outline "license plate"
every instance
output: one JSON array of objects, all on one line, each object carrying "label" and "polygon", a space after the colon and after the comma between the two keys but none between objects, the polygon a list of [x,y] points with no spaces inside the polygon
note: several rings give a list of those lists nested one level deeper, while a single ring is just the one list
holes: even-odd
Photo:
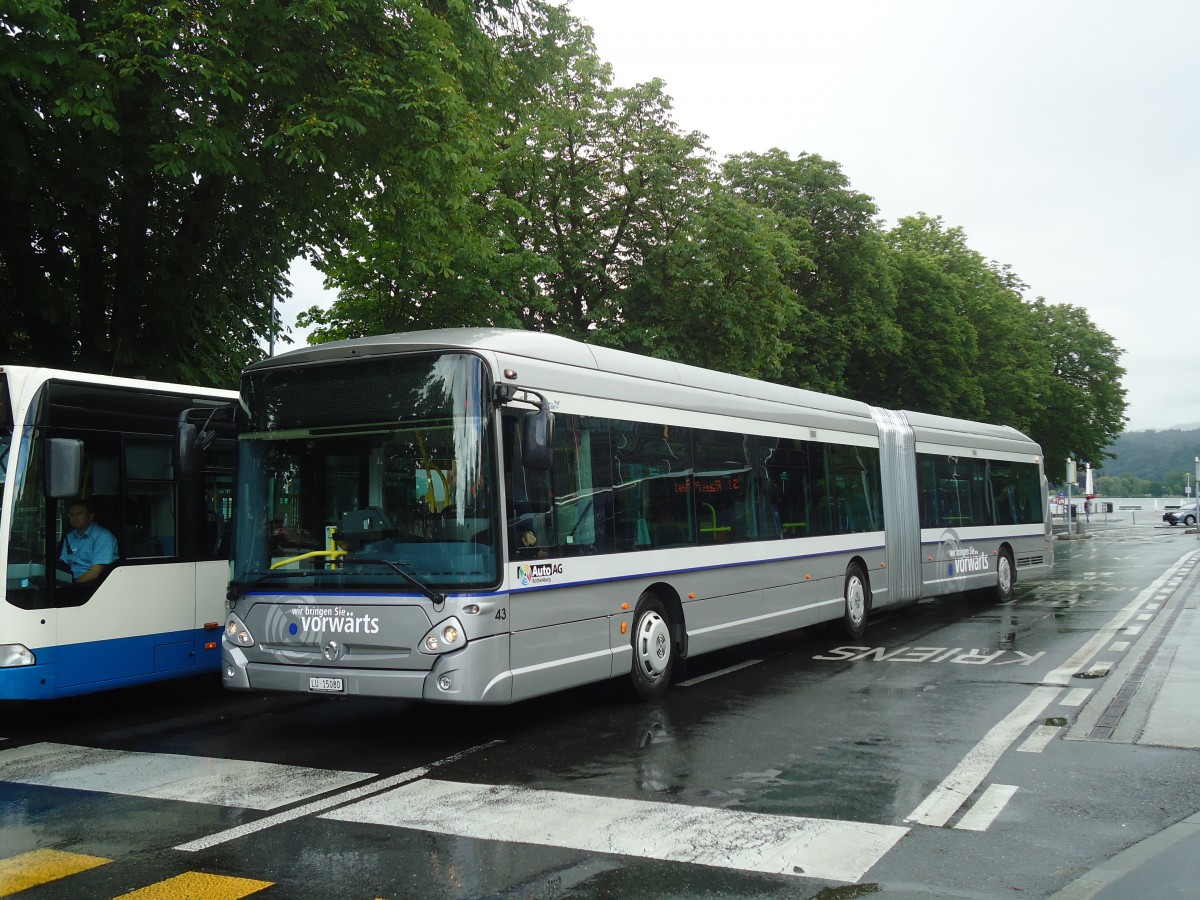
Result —
[{"label": "license plate", "polygon": [[310,691],[321,692],[343,692],[344,688],[343,678],[317,677],[310,677],[309,682]]}]

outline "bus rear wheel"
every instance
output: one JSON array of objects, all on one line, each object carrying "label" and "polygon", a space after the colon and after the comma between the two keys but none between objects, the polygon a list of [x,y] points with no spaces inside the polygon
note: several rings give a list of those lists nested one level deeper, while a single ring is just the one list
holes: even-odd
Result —
[{"label": "bus rear wheel", "polygon": [[847,570],[844,587],[844,598],[845,602],[843,628],[849,638],[857,640],[865,633],[870,602],[870,591],[865,572],[859,563],[852,563]]},{"label": "bus rear wheel", "polygon": [[662,602],[655,597],[644,597],[639,603],[635,612],[632,635],[633,649],[633,661],[631,673],[631,684],[636,697],[648,701],[661,697],[669,686],[676,659],[676,650],[672,639],[670,621]]}]

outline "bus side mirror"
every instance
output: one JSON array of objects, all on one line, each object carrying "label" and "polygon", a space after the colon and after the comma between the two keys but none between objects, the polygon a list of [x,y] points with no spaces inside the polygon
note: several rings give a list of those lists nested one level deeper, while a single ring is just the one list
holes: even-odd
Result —
[{"label": "bus side mirror", "polygon": [[180,477],[194,476],[199,467],[197,459],[198,451],[198,429],[196,425],[186,422],[179,422],[176,429],[175,454],[176,469]]},{"label": "bus side mirror", "polygon": [[554,416],[543,403],[538,410],[527,413],[523,422],[524,428],[522,448],[522,461],[525,468],[545,471],[551,468],[553,460],[552,440]]},{"label": "bus side mirror", "polygon": [[83,442],[77,439],[61,438],[49,438],[46,447],[45,472],[45,491],[48,498],[53,499],[73,498],[79,495],[82,483]]}]

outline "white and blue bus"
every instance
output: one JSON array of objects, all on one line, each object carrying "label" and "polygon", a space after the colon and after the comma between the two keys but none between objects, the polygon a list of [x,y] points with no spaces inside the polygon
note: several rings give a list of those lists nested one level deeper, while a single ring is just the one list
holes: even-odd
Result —
[{"label": "white and blue bus", "polygon": [[[215,422],[215,411],[237,400],[234,392],[21,366],[2,366],[0,370],[0,558],[6,576],[0,597],[0,700],[55,698],[218,669],[220,630],[224,620],[233,506],[234,443]],[[83,500],[98,523],[116,539],[116,558],[98,560],[95,579],[83,583],[63,560],[72,545],[69,509]],[[189,477],[180,477],[173,452],[179,419],[187,413],[208,423],[208,435],[217,439],[205,454],[206,464]]]},{"label": "white and blue bus", "polygon": [[245,514],[236,537],[230,611],[223,635],[223,676],[226,687],[500,704],[622,675],[644,699],[663,693],[681,659],[819,622],[841,619],[851,635],[861,635],[872,612],[931,596],[985,588],[1007,601],[1017,580],[1049,573],[1053,558],[1041,450],[1015,429],[870,406],[848,400],[593,346],[549,334],[495,329],[455,329],[350,340],[302,349],[250,366],[241,383],[237,503]]}]

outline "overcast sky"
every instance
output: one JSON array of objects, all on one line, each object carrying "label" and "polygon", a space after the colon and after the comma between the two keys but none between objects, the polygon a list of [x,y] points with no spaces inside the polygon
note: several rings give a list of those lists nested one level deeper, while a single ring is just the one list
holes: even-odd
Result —
[{"label": "overcast sky", "polygon": [[[1029,285],[1028,296],[1078,305],[1123,348],[1130,430],[1200,423],[1200,371],[1185,359],[1200,360],[1200,8],[1195,0],[1144,0],[1138,4],[1108,0],[974,2],[963,0],[569,0],[570,9],[594,28],[599,56],[613,66],[615,84],[626,86],[655,77],[663,78],[681,129],[701,131],[717,156],[779,147],[792,154],[815,153],[840,163],[853,188],[874,197],[886,222],[923,211],[964,229],[971,248],[1010,267]],[[309,305],[320,280],[299,275],[293,309]]]}]

